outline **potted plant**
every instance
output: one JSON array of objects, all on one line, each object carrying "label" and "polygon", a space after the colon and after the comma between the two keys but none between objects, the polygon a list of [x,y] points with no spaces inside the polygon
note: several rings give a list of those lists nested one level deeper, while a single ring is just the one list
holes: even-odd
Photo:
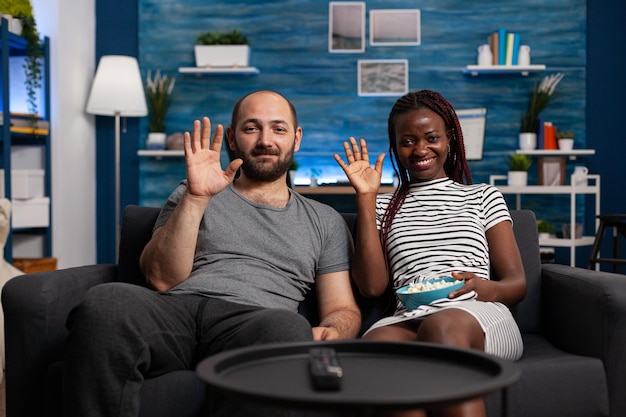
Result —
[{"label": "potted plant", "polygon": [[152,71],[148,70],[145,87],[149,113],[149,121],[150,123],[147,144],[147,149],[164,149],[166,138],[166,131],[165,122],[166,116],[172,101],[172,94],[176,78],[161,74],[159,69],[154,74],[153,78]]},{"label": "potted plant", "polygon": [[30,0],[12,0],[2,2],[2,13],[12,15],[14,19],[20,19],[22,26],[21,35],[26,41],[26,53],[23,65],[24,70],[28,112],[33,115],[32,120],[34,125],[38,117],[38,94],[42,86],[42,66],[43,50],[42,43],[36,28],[36,23],[33,14]]},{"label": "potted plant", "polygon": [[509,156],[508,160],[509,170],[507,178],[508,180],[508,185],[513,186],[523,186],[527,185],[527,180],[528,170],[532,163],[532,159],[526,155],[517,153]]},{"label": "potted plant", "polygon": [[205,32],[198,35],[194,51],[196,63],[196,67],[248,67],[250,50],[248,39],[240,30],[234,29],[227,32],[211,31]]},{"label": "potted plant", "polygon": [[563,77],[563,73],[558,73],[544,77],[539,85],[535,84],[533,91],[530,96],[526,111],[521,119],[519,139],[519,148],[523,150],[531,150],[536,148],[537,142],[537,134],[539,115],[547,106],[553,97],[556,87]]},{"label": "potted plant", "polygon": [[537,227],[540,240],[541,239],[549,238],[551,234],[553,234],[554,233],[556,229],[554,225],[548,221],[544,220],[538,220],[537,223]]},{"label": "potted plant", "polygon": [[562,131],[557,133],[558,145],[559,149],[567,151],[572,150],[574,145],[574,141],[575,135],[573,132],[569,131]]}]

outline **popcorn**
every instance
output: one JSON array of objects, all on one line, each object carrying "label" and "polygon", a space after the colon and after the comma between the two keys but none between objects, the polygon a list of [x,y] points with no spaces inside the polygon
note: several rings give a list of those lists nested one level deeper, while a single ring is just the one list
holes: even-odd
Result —
[{"label": "popcorn", "polygon": [[457,283],[456,281],[450,281],[441,280],[437,281],[429,281],[413,283],[409,284],[408,289],[407,287],[406,293],[414,293],[433,290],[440,289],[451,286]]}]

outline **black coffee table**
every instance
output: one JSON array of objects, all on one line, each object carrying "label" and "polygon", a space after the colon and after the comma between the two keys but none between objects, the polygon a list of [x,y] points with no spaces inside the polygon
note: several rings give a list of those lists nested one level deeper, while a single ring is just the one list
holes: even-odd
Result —
[{"label": "black coffee table", "polygon": [[[356,415],[366,415],[377,410],[433,408],[481,396],[508,387],[519,378],[520,373],[515,363],[490,356],[477,351],[451,348],[425,343],[378,342],[358,340],[354,341],[293,343],[255,346],[224,352],[208,358],[201,362],[197,369],[200,378],[208,384],[212,395],[224,394],[243,399],[259,401],[275,405],[297,408],[316,408],[334,410],[350,410]],[[313,389],[308,368],[309,348],[326,346],[334,348],[344,372],[340,391],[321,391]],[[507,407],[503,394],[503,416]]]}]

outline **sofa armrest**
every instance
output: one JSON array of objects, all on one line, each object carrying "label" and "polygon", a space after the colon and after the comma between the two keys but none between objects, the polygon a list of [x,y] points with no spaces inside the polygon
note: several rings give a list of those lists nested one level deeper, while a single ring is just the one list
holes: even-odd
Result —
[{"label": "sofa armrest", "polygon": [[29,395],[33,390],[43,392],[46,371],[50,364],[62,359],[65,340],[68,333],[65,324],[69,311],[82,300],[88,289],[98,284],[116,280],[117,266],[113,264],[103,264],[78,267],[19,276],[9,281],[2,290],[2,307],[4,312],[5,326],[7,393],[7,414],[14,416],[43,415],[42,404],[36,404],[38,397]]},{"label": "sofa armrest", "polygon": [[598,358],[603,362],[607,375],[611,408],[611,415],[626,415],[626,398],[622,392],[626,382],[626,362],[621,359],[626,349],[626,287],[626,279],[624,275],[553,264],[542,265],[542,297],[544,334],[555,346],[570,353]]}]

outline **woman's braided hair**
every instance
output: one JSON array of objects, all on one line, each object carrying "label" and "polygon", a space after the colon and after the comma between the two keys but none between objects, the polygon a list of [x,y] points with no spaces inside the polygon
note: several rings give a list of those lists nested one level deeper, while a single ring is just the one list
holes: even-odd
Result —
[{"label": "woman's braided hair", "polygon": [[444,165],[444,171],[449,178],[459,183],[472,184],[471,174],[466,160],[463,136],[459,121],[453,106],[440,93],[429,90],[422,90],[414,92],[410,92],[397,100],[391,110],[388,119],[389,151],[393,168],[400,182],[383,216],[382,223],[382,232],[383,244],[386,240],[393,220],[405,200],[409,188],[410,182],[408,170],[399,164],[396,138],[395,135],[397,119],[401,115],[411,111],[427,108],[439,115],[444,121],[449,139],[449,153]]}]

